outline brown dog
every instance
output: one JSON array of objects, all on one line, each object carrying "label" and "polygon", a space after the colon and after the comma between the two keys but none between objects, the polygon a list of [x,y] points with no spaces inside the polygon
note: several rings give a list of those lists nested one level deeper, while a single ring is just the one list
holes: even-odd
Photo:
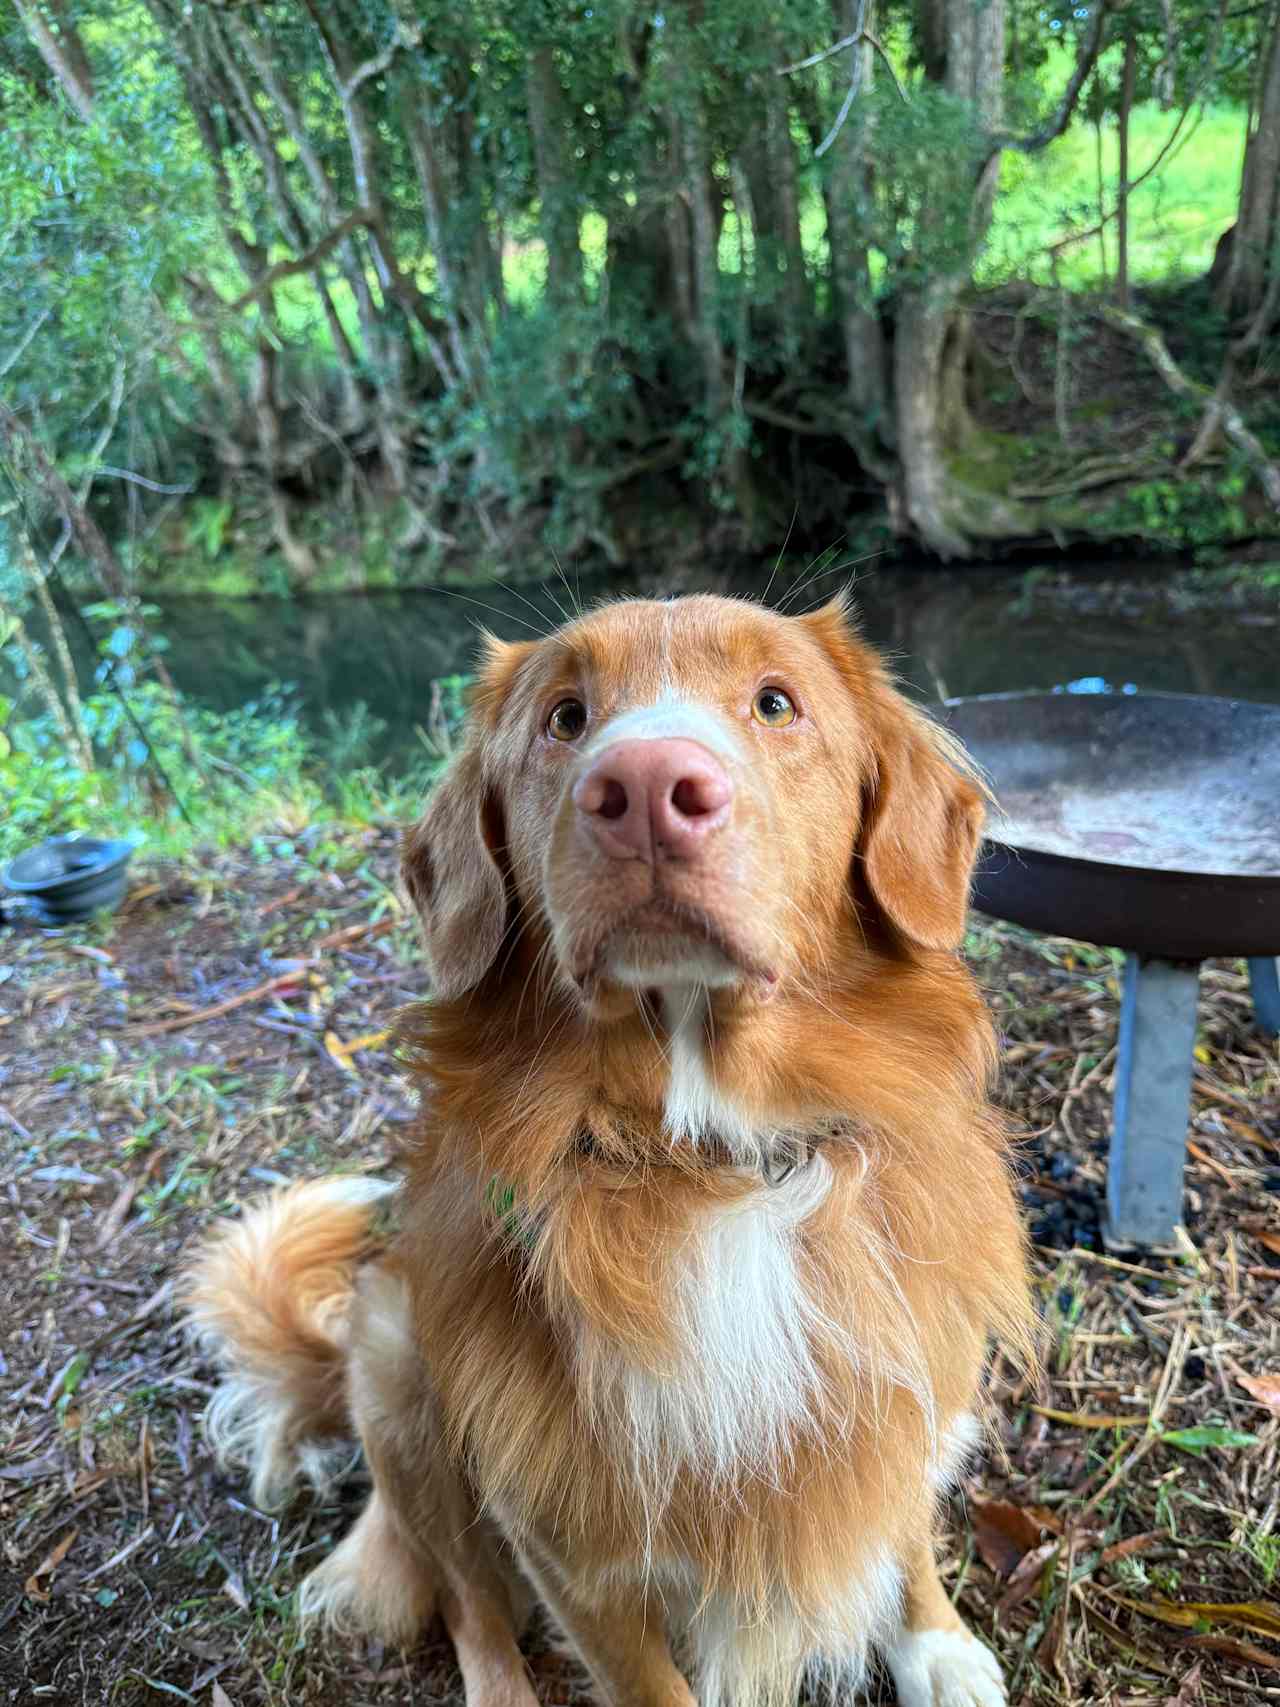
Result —
[{"label": "brown dog", "polygon": [[1001,1123],[986,1102],[993,1033],[957,955],[983,802],[960,753],[898,694],[837,603],[796,619],[717,597],[606,606],[537,643],[487,645],[467,741],[406,844],[403,874],[424,922],[434,998],[411,1021],[424,1108],[391,1242],[371,1242],[372,1182],[335,1179],[285,1192],[218,1234],[193,1274],[192,1314],[233,1370],[208,1419],[215,1443],[252,1464],[259,1500],[275,1498],[335,1440],[360,1438],[375,1488],[353,1531],[302,1586],[303,1609],[405,1642],[438,1610],[453,1635],[472,1707],[534,1701],[516,1642],[532,1591],[548,1608],[608,1701],[626,1707],[687,1707],[690,1700],[786,1706],[809,1675],[842,1687],[857,1680],[872,1644],[886,1655],[904,1707],[995,1707],[1006,1698],[992,1654],[965,1631],[937,1580],[932,1551],[936,1506],[977,1435],[974,1413],[990,1335],[1029,1355],[1031,1316]]}]

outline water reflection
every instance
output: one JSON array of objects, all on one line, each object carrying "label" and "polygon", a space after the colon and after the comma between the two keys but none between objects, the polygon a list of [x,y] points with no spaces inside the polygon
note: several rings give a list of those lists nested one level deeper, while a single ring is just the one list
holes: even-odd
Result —
[{"label": "water reflection", "polygon": [[[1115,574],[908,570],[875,565],[862,571],[855,592],[866,635],[888,653],[905,686],[927,699],[1024,689],[1077,693],[1158,690],[1280,701],[1278,608],[1202,608],[1170,593],[1167,571],[1120,577]],[[432,680],[469,668],[479,625],[510,639],[559,623],[569,591],[557,581],[518,590],[492,584],[453,596],[442,589],[288,601],[168,601],[158,622],[169,639],[168,664],[180,688],[219,708],[242,706],[274,681],[295,684],[305,716],[321,737],[362,704],[386,726],[375,742],[379,758],[412,751],[429,707]],[[583,582],[575,591],[586,605],[613,594],[712,590],[759,596],[766,589],[771,564],[689,574]],[[817,603],[834,579],[801,590],[797,607]],[[781,574],[770,589],[770,603],[785,603],[789,587]]]}]

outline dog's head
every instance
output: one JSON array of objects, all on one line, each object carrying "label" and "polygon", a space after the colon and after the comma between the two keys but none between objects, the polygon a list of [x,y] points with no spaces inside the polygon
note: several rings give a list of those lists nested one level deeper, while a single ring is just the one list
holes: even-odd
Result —
[{"label": "dog's head", "polygon": [[618,990],[731,985],[760,999],[821,964],[843,917],[877,933],[892,953],[954,948],[961,936],[969,878],[982,823],[982,796],[944,736],[894,690],[878,657],[855,636],[842,600],[797,618],[718,596],[606,605],[535,643],[487,642],[465,743],[406,842],[403,866],[407,889],[422,914],[435,994],[446,1001],[470,991],[520,953],[541,947],[563,982],[593,1006]]}]

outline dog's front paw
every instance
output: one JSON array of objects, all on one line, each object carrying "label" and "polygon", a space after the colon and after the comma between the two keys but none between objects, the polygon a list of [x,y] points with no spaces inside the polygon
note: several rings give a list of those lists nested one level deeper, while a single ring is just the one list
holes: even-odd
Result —
[{"label": "dog's front paw", "polygon": [[1007,1707],[1007,1698],[998,1661],[986,1646],[963,1629],[935,1629],[905,1634],[888,1650],[887,1661],[896,1686],[900,1707]]}]

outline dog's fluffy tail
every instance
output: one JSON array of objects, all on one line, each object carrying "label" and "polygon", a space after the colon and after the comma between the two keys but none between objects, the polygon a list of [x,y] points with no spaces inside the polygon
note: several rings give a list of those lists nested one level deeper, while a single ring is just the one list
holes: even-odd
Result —
[{"label": "dog's fluffy tail", "polygon": [[249,1466],[254,1500],[263,1509],[281,1504],[299,1473],[321,1486],[329,1480],[335,1452],[352,1434],[345,1393],[348,1318],[357,1266],[372,1252],[375,1206],[396,1187],[363,1177],[334,1177],[287,1188],[247,1208],[240,1220],[224,1223],[207,1243],[186,1276],[185,1299],[192,1326],[227,1371],[206,1413],[205,1428],[220,1459]]}]

